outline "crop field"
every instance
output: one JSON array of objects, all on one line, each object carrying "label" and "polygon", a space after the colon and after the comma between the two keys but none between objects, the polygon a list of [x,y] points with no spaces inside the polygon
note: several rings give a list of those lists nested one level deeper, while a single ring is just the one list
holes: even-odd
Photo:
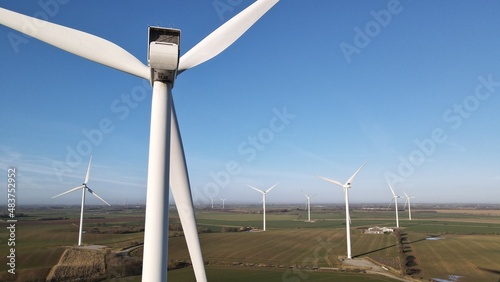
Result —
[{"label": "crop field", "polygon": [[[362,275],[351,273],[336,273],[332,275],[332,272],[306,271],[300,271],[276,269],[271,269],[259,268],[257,272],[254,268],[238,267],[214,267],[208,266],[206,270],[208,281],[219,282],[253,282],[257,281],[261,282],[273,282],[282,281],[286,282],[311,281],[324,282],[328,281],[345,282],[355,281],[360,282],[385,282],[396,281],[393,279],[378,275]],[[191,267],[172,271],[168,272],[168,281],[194,281],[193,269]]]},{"label": "crop field", "polygon": [[434,238],[440,238],[435,240],[426,240],[425,234],[414,232],[408,232],[409,245],[413,254],[416,258],[416,266],[423,271],[418,275],[426,277],[445,279],[451,276],[461,277],[459,281],[497,281],[500,277],[499,269],[500,253],[500,236],[496,235],[444,235]]},{"label": "crop field", "polygon": [[[32,209],[19,219],[16,225],[16,271],[19,281],[36,281],[35,278],[46,277],[53,266],[57,264],[66,247],[76,245],[78,238],[79,214],[79,208],[74,208],[58,209]],[[111,246],[118,248],[129,246],[133,242],[143,242],[143,233],[115,234],[111,233],[101,234],[86,232],[83,237],[85,242],[92,242],[99,245]],[[94,226],[113,225],[135,225],[138,221],[143,224],[143,215],[139,217],[126,214],[120,217],[112,216],[108,217],[101,214],[93,214],[89,212],[89,217],[100,217],[95,219],[84,219],[84,230],[91,230]],[[0,281],[7,281],[8,275],[5,271],[7,260],[7,255],[10,247],[6,244],[7,234],[3,231],[0,235],[0,265]],[[2,231],[5,230],[5,224],[2,224]]]},{"label": "crop field", "polygon": [[[337,230],[333,233],[328,230],[315,230],[315,233],[305,229],[298,229],[296,230],[272,230],[264,232],[244,232],[202,234],[201,241],[206,260],[213,261],[219,263],[247,263],[262,264],[286,267],[293,265],[313,266],[314,265],[320,266],[339,267],[340,265],[337,256],[342,252],[340,243],[335,242],[342,240],[343,236],[342,230]],[[185,242],[183,238],[172,238],[170,242],[170,254],[174,257],[188,258],[188,254],[185,250]]]},{"label": "crop field", "polygon": [[[307,214],[302,208],[272,208],[267,215],[267,232],[260,232],[262,217],[259,207],[234,210],[206,209],[197,211],[197,223],[204,231],[199,235],[210,281],[332,281],[395,281],[394,279],[378,275],[359,274],[339,271],[346,253],[345,212],[341,209],[317,209],[312,212],[312,222],[306,222]],[[414,220],[408,221],[407,212],[400,211],[400,234],[364,234],[364,228],[376,226],[395,227],[394,211],[386,210],[370,211],[354,209],[351,213],[352,222],[351,227],[352,256],[356,258],[368,258],[379,265],[390,268],[395,275],[401,275],[410,268],[412,278],[427,280],[433,278],[455,281],[498,281],[500,277],[500,213],[496,210],[475,210],[471,211],[449,210],[416,210],[412,214]],[[68,246],[75,246],[78,238],[79,207],[54,208],[26,210],[16,226],[16,280],[3,270],[7,262],[8,249],[5,232],[0,233],[0,262],[3,266],[0,272],[0,281],[43,281]],[[143,243],[144,207],[138,208],[101,208],[89,209],[84,220],[84,243],[107,246],[115,251]],[[169,240],[169,259],[175,261],[190,261],[182,231],[171,232],[172,236]],[[169,270],[169,281],[194,281],[192,267]],[[175,226],[180,224],[175,208],[170,211],[170,225]],[[142,256],[142,247],[131,252],[132,256]],[[237,232],[241,228],[256,228],[251,232]],[[140,277],[132,278],[126,281],[140,281]]]}]

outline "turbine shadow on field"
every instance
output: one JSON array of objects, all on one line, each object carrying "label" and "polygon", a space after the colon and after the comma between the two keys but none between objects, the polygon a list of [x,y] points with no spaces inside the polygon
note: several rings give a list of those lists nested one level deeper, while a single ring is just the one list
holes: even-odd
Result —
[{"label": "turbine shadow on field", "polygon": [[500,275],[500,270],[496,270],[480,267],[476,267],[480,270],[488,272],[495,274]]},{"label": "turbine shadow on field", "polygon": [[424,241],[429,237],[424,237],[424,238],[416,240],[410,242],[409,240],[407,243],[408,244],[416,243],[419,242]]},{"label": "turbine shadow on field", "polygon": [[397,246],[397,244],[393,244],[393,245],[388,246],[377,249],[363,253],[353,256],[353,258],[357,258],[358,257],[363,256],[374,253]]}]

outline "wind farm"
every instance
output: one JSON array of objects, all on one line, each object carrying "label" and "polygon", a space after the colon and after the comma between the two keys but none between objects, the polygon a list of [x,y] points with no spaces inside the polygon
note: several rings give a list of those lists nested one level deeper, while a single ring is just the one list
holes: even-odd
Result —
[{"label": "wind farm", "polygon": [[[498,281],[500,277],[497,249],[500,220],[498,163],[500,88],[500,34],[499,3],[492,1],[455,3],[440,1],[425,4],[417,1],[324,1],[310,2],[269,0],[235,1],[149,1],[136,2],[43,0],[31,2],[6,1],[0,5],[0,92],[4,98],[0,104],[0,164],[6,197],[0,197],[0,262],[7,270],[0,273],[0,281],[240,281]],[[268,187],[279,181],[279,188]]]},{"label": "wind farm", "polygon": [[[308,277],[313,281],[332,279],[343,281],[392,281],[439,278],[448,280],[448,275],[463,276],[463,281],[475,280],[493,281],[498,277],[491,273],[477,268],[495,269],[495,252],[484,252],[494,248],[498,241],[500,207],[481,205],[472,206],[451,204],[441,205],[414,203],[414,212],[419,215],[414,220],[402,219],[400,229],[384,234],[370,234],[365,231],[374,226],[394,226],[394,211],[386,211],[385,203],[375,204],[350,203],[351,225],[352,259],[347,260],[345,246],[345,218],[343,204],[327,204],[317,200],[315,205],[314,222],[307,222],[307,212],[302,202],[286,204],[267,204],[267,232],[252,232],[260,229],[262,222],[261,205],[246,203],[226,205],[225,209],[212,209],[208,206],[196,210],[200,241],[204,251],[208,279],[226,281],[228,275],[234,278],[241,274],[242,282],[258,278],[271,280],[275,279]],[[17,277],[26,281],[35,277],[48,277],[51,271],[55,273],[63,266],[79,275],[78,269],[93,268],[85,262],[68,259],[69,254],[76,254],[79,249],[66,247],[74,244],[78,228],[80,205],[46,207],[28,206],[23,209],[26,218],[17,233],[19,242],[17,253]],[[105,249],[89,250],[102,258],[93,264],[100,265],[115,277],[127,278],[133,281],[141,281],[142,251],[145,206],[87,205],[86,211],[84,247],[105,246]],[[175,206],[170,205],[170,256],[175,259],[169,262],[168,281],[195,281],[187,246],[180,230],[180,219]],[[7,281],[8,273],[0,274],[1,279]],[[368,260],[374,264],[357,264]],[[469,245],[466,250],[462,250],[464,243]],[[394,280],[380,274],[392,275]],[[0,251],[6,251],[6,246],[1,246]],[[7,263],[7,258],[2,258],[1,263]],[[475,244],[468,244],[471,239]],[[41,255],[46,259],[40,260]]]}]

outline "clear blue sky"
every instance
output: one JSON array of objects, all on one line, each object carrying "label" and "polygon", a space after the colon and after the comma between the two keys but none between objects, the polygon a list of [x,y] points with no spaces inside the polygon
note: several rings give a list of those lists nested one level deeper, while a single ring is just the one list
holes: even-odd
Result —
[{"label": "clear blue sky", "polygon": [[[264,189],[280,183],[268,196],[268,203],[306,203],[300,189],[317,195],[312,202],[343,203],[343,194],[340,188],[314,177],[320,175],[344,182],[367,160],[367,165],[354,181],[350,194],[351,203],[373,202],[389,203],[391,196],[386,180],[392,180],[396,191],[416,196],[413,202],[470,202],[497,203],[500,198],[500,22],[498,1],[281,1],[239,40],[219,56],[180,75],[173,89],[195,201],[201,205],[209,203],[208,197],[227,198],[226,205],[238,202],[258,203],[261,196],[246,185],[252,185]],[[85,60],[0,26],[0,118],[0,181],[6,184],[6,169],[12,165],[18,169],[18,204],[79,204],[80,194],[76,193],[55,199],[51,197],[78,185],[83,181],[90,152],[94,155],[89,186],[111,204],[145,202],[151,100],[150,89],[143,80]],[[249,5],[251,1],[113,1],[59,1],[68,3],[44,8],[35,2],[0,1],[0,6],[29,15],[46,16],[53,22],[95,34],[118,44],[146,63],[148,24],[182,29],[181,54],[185,52],[228,19]],[[105,133],[99,128],[104,121],[110,124]],[[101,203],[89,195],[88,203]]]}]

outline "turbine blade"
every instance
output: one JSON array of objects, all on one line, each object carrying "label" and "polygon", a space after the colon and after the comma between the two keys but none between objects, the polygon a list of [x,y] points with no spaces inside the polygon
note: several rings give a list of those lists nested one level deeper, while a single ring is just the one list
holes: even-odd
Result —
[{"label": "turbine blade", "polygon": [[274,185],[264,192],[266,193],[270,192],[272,189],[278,185],[278,183]]},{"label": "turbine blade", "polygon": [[389,210],[390,206],[391,206],[393,201],[394,201],[394,198],[392,198],[392,199],[388,206],[386,210]]},{"label": "turbine blade", "polygon": [[329,182],[330,182],[337,185],[341,187],[343,187],[342,183],[341,183],[338,181],[329,179],[321,176],[317,176],[317,177]]},{"label": "turbine blade", "polygon": [[124,49],[113,43],[102,38],[77,30],[31,17],[1,8],[0,9],[0,24],[4,25],[66,51],[87,59],[118,70],[146,79],[150,79],[150,71],[148,67]]},{"label": "turbine blade", "polygon": [[170,153],[170,185],[179,216],[181,222],[193,267],[195,273],[196,281],[207,281],[202,253],[198,235],[193,203],[189,179],[182,142],[178,125],[177,118],[173,101],[172,102],[171,134]]},{"label": "turbine blade", "polygon": [[102,198],[96,194],[93,190],[87,187],[88,191],[93,195],[103,202],[109,206],[112,206]]},{"label": "turbine blade", "polygon": [[80,186],[73,188],[67,191],[52,197],[53,198],[55,198],[71,192],[75,191],[84,187],[85,186],[81,185]]},{"label": "turbine blade", "polygon": [[250,185],[248,185],[249,187],[263,194],[265,194],[265,192],[261,190]]},{"label": "turbine blade", "polygon": [[388,184],[391,191],[393,195],[393,197],[397,197],[397,196],[394,191],[389,181],[387,181]]},{"label": "turbine blade", "polygon": [[280,0],[258,0],[218,28],[206,37],[181,57],[179,63],[178,69],[180,73],[185,70],[189,69],[207,61],[216,56],[232,44],[241,36],[258,20]]},{"label": "turbine blade", "polygon": [[90,168],[92,159],[92,155],[91,154],[90,158],[87,171],[85,179],[84,184],[87,184],[89,179],[90,173]]},{"label": "turbine blade", "polygon": [[351,184],[354,179],[357,175],[363,168],[366,164],[368,162],[365,162],[351,177],[347,182],[349,184]]},{"label": "turbine blade", "polygon": [[409,199],[407,198],[405,202],[403,210],[405,210],[407,204]]}]

